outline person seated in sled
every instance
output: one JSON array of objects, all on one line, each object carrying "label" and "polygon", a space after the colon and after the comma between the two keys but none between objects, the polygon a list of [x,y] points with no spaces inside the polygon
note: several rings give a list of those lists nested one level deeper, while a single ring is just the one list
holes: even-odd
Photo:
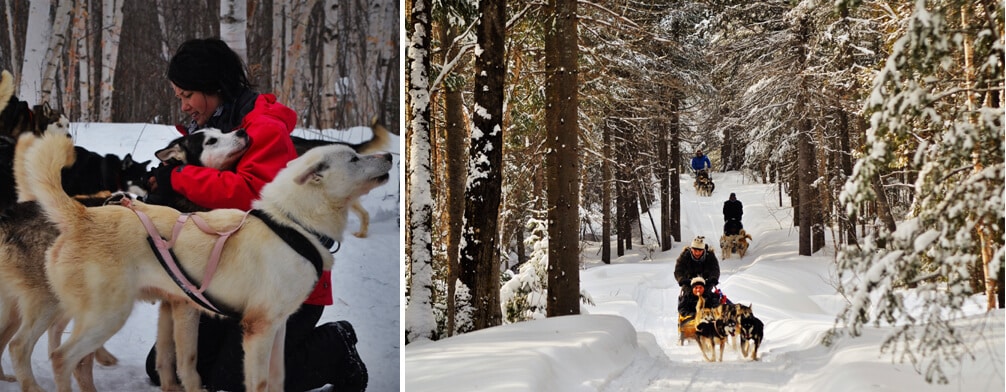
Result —
[{"label": "person seated in sled", "polygon": [[685,249],[678,258],[675,264],[674,275],[676,280],[682,288],[682,296],[686,293],[691,285],[691,281],[696,277],[703,277],[703,285],[711,288],[717,286],[720,275],[720,269],[717,257],[713,252],[704,242],[704,236],[698,236],[692,241],[691,246]]},{"label": "person seated in sled", "polygon": [[704,155],[701,149],[697,149],[695,156],[691,159],[691,163],[690,165],[692,169],[696,174],[696,177],[704,177],[708,178],[708,169],[711,168],[711,162],[708,157]]},{"label": "person seated in sled", "polygon": [[737,235],[743,227],[741,221],[743,213],[743,205],[736,197],[735,193],[731,193],[728,200],[724,203],[723,212],[725,222],[724,229],[724,235]]},{"label": "person seated in sled", "polygon": [[679,298],[678,305],[679,325],[695,317],[699,297],[703,297],[705,301],[704,308],[712,308],[720,304],[722,297],[718,292],[711,290],[707,291],[705,287],[707,282],[701,277],[696,277],[691,280],[690,284],[691,290]]}]

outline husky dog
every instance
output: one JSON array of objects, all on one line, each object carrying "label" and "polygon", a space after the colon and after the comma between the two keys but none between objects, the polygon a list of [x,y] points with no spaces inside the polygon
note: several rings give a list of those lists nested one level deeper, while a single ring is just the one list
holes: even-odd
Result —
[{"label": "husky dog", "polygon": [[[31,354],[40,336],[48,329],[50,352],[58,345],[69,319],[63,315],[56,297],[50,288],[45,269],[45,253],[58,233],[57,228],[48,222],[32,193],[24,191],[25,172],[23,156],[34,137],[50,126],[64,130],[70,125],[65,118],[45,104],[35,106],[33,111],[28,108],[28,104],[14,97],[13,76],[4,70],[0,75],[0,310],[0,352],[10,343],[10,351],[15,377],[7,376],[0,367],[0,381],[19,381],[22,391],[42,391],[32,372]],[[128,178],[146,170],[128,156],[122,160],[101,156],[78,147],[74,151],[78,158],[78,163],[66,169],[68,179],[62,184],[66,192],[72,192],[79,203],[100,204],[105,194],[121,189],[123,182],[107,180]],[[82,390],[94,390],[91,368],[87,366],[74,373]],[[110,366],[118,360],[101,346],[95,353],[99,363]]]},{"label": "husky dog", "polygon": [[749,242],[747,242],[753,238],[744,229],[740,229],[738,234],[734,235],[723,235],[720,240],[721,248],[724,259],[729,258],[731,254],[737,254],[739,258],[743,258],[745,255],[749,246]]},{"label": "husky dog", "polygon": [[750,351],[750,356],[752,360],[758,360],[758,356],[757,352],[763,338],[763,333],[764,326],[761,320],[754,316],[750,305],[746,306],[739,307],[737,316],[740,336],[742,357],[747,358]]},{"label": "husky dog", "polygon": [[[0,379],[7,381],[19,381],[22,391],[42,391],[33,374],[31,364],[31,354],[40,336],[48,329],[49,352],[55,349],[69,320],[61,311],[58,300],[50,288],[45,269],[45,252],[58,234],[57,228],[47,220],[33,195],[26,191],[16,192],[15,184],[23,184],[25,171],[21,157],[34,138],[29,132],[17,145],[6,136],[0,136],[0,310],[0,350],[9,343],[15,377],[6,376],[0,368]],[[83,390],[94,390],[90,365],[74,373]],[[99,363],[112,366],[118,360],[103,348],[98,348],[96,353]],[[88,355],[87,364],[92,359]]]},{"label": "husky dog", "polygon": [[711,196],[714,190],[715,185],[711,179],[707,174],[698,174],[693,184],[699,196]]},{"label": "husky dog", "polygon": [[734,246],[733,251],[738,254],[740,258],[744,257],[748,249],[749,245],[748,241],[752,239],[751,235],[747,233],[744,229],[741,229],[738,235],[735,236],[734,241]]},{"label": "husky dog", "polygon": [[[189,215],[198,224],[176,224],[182,214],[172,208],[133,202],[132,208],[115,205],[85,208],[66,195],[60,187],[61,168],[73,161],[72,140],[54,131],[43,136],[25,153],[26,185],[60,233],[47,254],[46,270],[53,290],[75,325],[71,336],[50,354],[58,392],[71,392],[70,374],[86,355],[94,351],[124,325],[136,300],[160,300],[188,306],[172,306],[170,322],[162,318],[158,330],[158,352],[177,353],[177,357],[156,360],[164,390],[174,389],[175,362],[184,390],[197,391],[203,386],[195,367],[198,320],[196,300],[174,280],[183,278],[168,274],[157,256],[172,252],[181,270],[195,276],[205,276],[218,238],[197,227],[200,220],[217,231],[236,230],[221,247],[215,275],[203,295],[218,307],[239,318],[244,329],[245,385],[248,391],[283,391],[283,345],[286,319],[301,306],[323,270],[331,269],[332,256],[315,235],[341,240],[350,209],[345,201],[357,198],[389,180],[391,154],[360,156],[349,147],[336,145],[316,148],[289,163],[262,191],[250,214],[234,209],[221,209]],[[164,237],[177,244],[170,250],[154,252],[148,244],[165,242]],[[137,216],[144,214],[155,232],[150,234]],[[287,240],[306,245],[294,247]]]},{"label": "husky dog", "polygon": [[[705,300],[700,295],[698,304],[696,307],[696,316],[695,337],[704,358],[709,362],[722,361],[725,341],[727,336],[725,328],[726,324],[722,314],[722,306],[707,308],[704,307]],[[717,360],[716,349],[717,344],[719,347],[719,356]]]}]

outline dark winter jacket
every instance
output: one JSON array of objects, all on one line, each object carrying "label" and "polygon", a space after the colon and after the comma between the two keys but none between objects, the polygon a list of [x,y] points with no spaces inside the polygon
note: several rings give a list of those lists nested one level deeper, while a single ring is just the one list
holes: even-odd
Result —
[{"label": "dark winter jacket", "polygon": [[675,265],[674,274],[675,278],[681,287],[690,287],[691,280],[698,276],[703,277],[706,283],[707,292],[717,285],[720,274],[720,269],[717,258],[707,244],[705,253],[698,260],[693,259],[690,248],[686,248],[678,258]]},{"label": "dark winter jacket", "polygon": [[696,171],[703,170],[707,168],[711,168],[711,162],[707,156],[703,154],[703,155],[693,157],[691,161],[691,168]]},{"label": "dark winter jacket", "polygon": [[734,220],[741,221],[743,213],[743,206],[741,201],[737,200],[728,200],[724,203],[723,210],[724,220],[727,221]]},{"label": "dark winter jacket", "polygon": [[[678,310],[679,316],[691,316],[695,314],[698,301],[698,297],[689,291],[679,299]],[[706,291],[703,295],[705,302],[704,308],[711,308],[720,304],[721,300],[721,296],[718,294],[711,291]]]}]

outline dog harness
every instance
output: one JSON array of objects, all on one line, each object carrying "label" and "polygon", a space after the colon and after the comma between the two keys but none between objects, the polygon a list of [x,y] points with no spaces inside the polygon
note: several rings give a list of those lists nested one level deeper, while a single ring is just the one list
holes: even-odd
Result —
[{"label": "dog harness", "polygon": [[[229,237],[243,226],[248,216],[248,211],[244,214],[240,223],[233,229],[223,232],[214,231],[200,216],[189,213],[184,213],[179,216],[173,228],[171,240],[166,240],[160,235],[149,216],[143,212],[135,209],[128,198],[124,198],[119,202],[123,206],[129,208],[138,216],[148,233],[148,242],[158,260],[167,273],[189,298],[201,306],[218,314],[234,318],[240,318],[240,313],[232,309],[216,305],[205,293],[216,271],[224,244]],[[218,237],[213,248],[204,273],[202,284],[197,287],[193,280],[178,264],[172,249],[183,226],[190,218],[193,223],[205,233],[218,235]]]},{"label": "dog harness", "polygon": [[[243,226],[250,214],[259,219],[295,251],[310,262],[315,269],[317,279],[321,278],[323,267],[323,261],[320,254],[310,240],[293,228],[277,222],[262,210],[255,209],[245,212],[240,223],[232,229],[224,232],[215,231],[200,217],[191,213],[181,213],[173,227],[171,240],[165,240],[159,233],[148,215],[134,208],[129,198],[121,198],[119,204],[132,210],[138,217],[148,233],[148,242],[158,260],[167,273],[189,298],[201,306],[218,314],[234,318],[240,318],[240,313],[232,309],[216,305],[205,292],[211,282],[216,270],[224,244],[229,237]],[[204,272],[203,283],[197,287],[193,280],[178,264],[172,249],[183,226],[189,219],[205,233],[218,236]],[[335,243],[334,239],[313,233],[325,247],[329,248]]]},{"label": "dog harness", "polygon": [[[249,213],[262,221],[291,248],[303,257],[312,263],[316,271],[317,277],[321,278],[323,267],[323,262],[320,254],[312,243],[303,234],[291,227],[276,222],[269,214],[264,211],[257,209],[249,210]],[[336,242],[329,237],[315,233],[305,228],[308,231],[315,235],[325,248],[330,248]]]}]

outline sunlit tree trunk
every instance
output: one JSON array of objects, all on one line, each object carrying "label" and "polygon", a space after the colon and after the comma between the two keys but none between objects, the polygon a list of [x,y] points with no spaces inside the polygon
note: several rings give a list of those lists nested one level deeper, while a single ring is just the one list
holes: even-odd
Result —
[{"label": "sunlit tree trunk", "polygon": [[479,1],[480,20],[477,30],[477,40],[482,52],[476,54],[473,126],[469,156],[468,174],[462,243],[460,247],[460,279],[470,290],[473,309],[473,328],[477,330],[498,325],[502,322],[499,287],[498,222],[498,215],[501,198],[503,131],[502,127],[504,78],[506,70],[504,59],[505,1]]},{"label": "sunlit tree trunk", "polygon": [[601,240],[602,244],[602,261],[606,264],[610,264],[611,260],[611,236],[612,216],[611,212],[612,200],[611,188],[613,184],[612,167],[611,130],[608,121],[602,121],[603,142],[602,179],[602,236]]},{"label": "sunlit tree trunk", "polygon": [[408,50],[409,68],[409,99],[411,104],[409,146],[408,172],[407,181],[408,225],[407,262],[410,269],[410,289],[404,324],[408,343],[423,339],[435,339],[436,325],[433,319],[433,294],[432,221],[430,131],[430,93],[429,89],[431,30],[431,9],[425,0],[413,0],[410,11],[411,33]]},{"label": "sunlit tree trunk", "polygon": [[548,263],[548,288],[547,313],[549,317],[579,314],[579,249],[578,245],[579,201],[578,95],[577,74],[577,0],[550,0],[548,6],[551,11],[545,33],[545,62],[546,128],[548,152],[546,156],[549,234]]},{"label": "sunlit tree trunk", "polygon": [[682,241],[680,211],[681,213],[680,164],[681,166],[680,144],[680,111],[681,93],[676,91],[673,95],[670,101],[670,107],[671,113],[669,131],[669,163],[668,165],[671,170],[669,178],[670,188],[670,210],[669,227],[670,235],[677,241]]},{"label": "sunlit tree trunk", "polygon": [[[446,255],[448,263],[447,292],[447,310],[448,336],[452,335],[455,329],[455,319],[456,305],[455,298],[456,284],[459,273],[459,249],[465,204],[465,164],[467,160],[467,153],[464,148],[468,135],[466,125],[462,77],[448,77],[443,82],[445,130],[446,190],[446,209],[448,222]],[[442,42],[452,42],[456,36],[456,26],[441,26]],[[451,58],[457,55],[457,47],[451,46],[444,57]],[[517,232],[523,231],[518,227]]]}]

